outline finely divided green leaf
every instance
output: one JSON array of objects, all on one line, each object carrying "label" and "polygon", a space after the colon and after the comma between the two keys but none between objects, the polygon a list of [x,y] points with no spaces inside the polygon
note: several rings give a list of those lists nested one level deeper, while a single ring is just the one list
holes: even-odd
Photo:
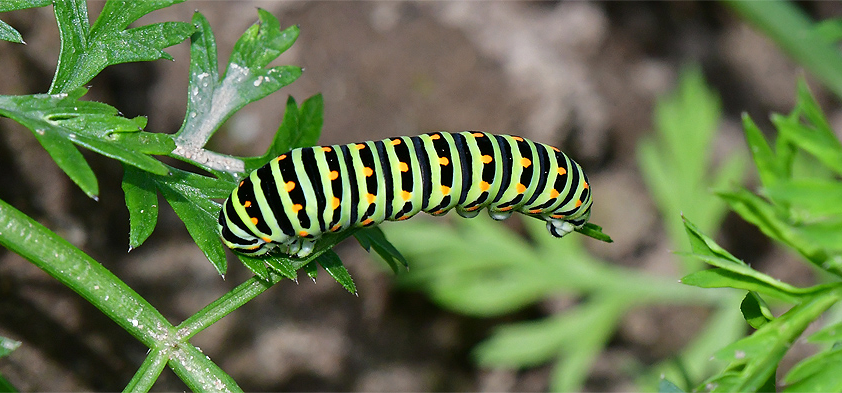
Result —
[{"label": "finely divided green leaf", "polygon": [[812,295],[824,291],[834,284],[819,285],[807,288],[799,288],[783,282],[753,269],[723,249],[710,238],[699,231],[690,221],[685,218],[685,224],[693,249],[693,254],[688,254],[718,268],[695,272],[682,278],[682,283],[703,287],[730,287],[755,291],[783,299],[793,301],[797,298]]},{"label": "finely divided green leaf", "polygon": [[836,348],[821,352],[802,361],[792,368],[783,380],[787,385],[783,392],[837,392],[842,390],[842,348]]},{"label": "finely divided green leaf", "polygon": [[316,262],[311,262],[304,265],[303,268],[306,274],[315,282],[317,278],[318,272],[318,266]]},{"label": "finely divided green leaf", "polygon": [[299,111],[298,139],[289,148],[291,149],[299,147],[303,147],[312,146],[316,144],[320,136],[323,124],[323,116],[324,106],[322,94],[316,94],[303,102]]},{"label": "finely divided green leaf", "polygon": [[607,341],[617,322],[618,306],[622,303],[607,299],[601,299],[570,310],[563,314],[539,321],[518,323],[498,328],[491,337],[476,347],[473,354],[481,365],[496,367],[521,367],[538,365],[554,358],[559,358],[559,363],[555,366],[551,383],[557,391],[573,391],[584,382],[589,368],[602,347]]},{"label": "finely divided green leaf", "polygon": [[157,223],[158,211],[158,198],[156,185],[155,181],[142,171],[128,165],[124,165],[124,175],[122,183],[126,203],[130,216],[129,251],[140,246],[152,233]]},{"label": "finely divided green leaf", "polygon": [[192,21],[195,31],[190,37],[191,43],[190,67],[188,89],[187,109],[185,118],[179,132],[195,127],[199,127],[200,124],[208,121],[214,117],[211,111],[213,103],[213,93],[219,81],[217,51],[215,39],[209,23],[201,13],[195,12],[192,17]]},{"label": "finely divided green leaf", "polygon": [[21,342],[7,338],[7,337],[0,336],[0,358],[7,356],[21,345]]},{"label": "finely divided green leaf", "polygon": [[93,171],[77,148],[61,132],[51,128],[35,128],[33,134],[59,167],[91,198],[98,199],[99,192],[97,179]]},{"label": "finely divided green leaf", "polygon": [[774,319],[774,317],[765,301],[754,291],[749,291],[744,298],[740,306],[741,311],[748,324],[755,329],[757,329]]},{"label": "finely divided green leaf", "polygon": [[281,275],[289,279],[297,282],[297,274],[296,269],[287,257],[282,256],[278,255],[270,255],[263,259],[269,266],[272,270]]},{"label": "finely divided green leaf", "polygon": [[583,310],[577,309],[561,315],[546,319],[501,326],[495,329],[491,337],[475,348],[473,354],[481,365],[489,367],[526,367],[538,365],[559,356],[565,341],[575,329],[571,319],[581,314]]},{"label": "finely divided green leaf", "polygon": [[235,45],[231,57],[231,63],[250,68],[264,68],[273,60],[292,46],[300,33],[297,27],[281,31],[280,24],[272,14],[263,9],[258,8],[259,22],[248,29],[240,38]]},{"label": "finely divided green leaf", "polygon": [[744,113],[743,116],[743,125],[747,143],[751,152],[761,180],[764,186],[769,187],[774,186],[776,181],[786,176],[787,171],[776,157],[759,128],[758,128],[750,117]]},{"label": "finely divided green leaf", "polygon": [[270,280],[270,276],[264,260],[259,259],[240,254],[236,254],[241,262],[258,277],[264,280]]},{"label": "finely divided green leaf", "polygon": [[691,222],[686,217],[682,216],[684,224],[691,246],[692,252],[698,256],[706,256],[716,258],[725,261],[730,265],[738,265],[747,266],[743,261],[735,257],[716,243],[715,241],[703,233]]},{"label": "finely divided green leaf", "polygon": [[842,322],[837,322],[826,326],[821,329],[810,336],[809,339],[810,342],[816,342],[835,343],[842,340]]},{"label": "finely divided green leaf", "polygon": [[264,155],[255,160],[246,159],[246,170],[252,170],[263,165],[266,161],[290,150],[295,145],[299,145],[298,141],[301,137],[301,131],[299,127],[299,108],[293,96],[289,96],[286,105],[282,121],[274,137],[272,142]]},{"label": "finely divided green leaf", "polygon": [[327,271],[329,275],[351,293],[356,295],[357,291],[353,280],[337,254],[331,250],[327,250],[316,258],[315,261]]},{"label": "finely divided green leaf", "polygon": [[667,379],[662,377],[659,381],[658,388],[658,393],[684,393],[684,390],[679,387]]},{"label": "finely divided green leaf", "polygon": [[5,12],[24,9],[42,7],[52,5],[53,1],[51,0],[5,0],[2,2],[0,2],[0,12]]},{"label": "finely divided green leaf", "polygon": [[842,97],[842,76],[839,72],[842,67],[842,58],[837,47],[815,31],[815,25],[810,15],[795,3],[784,1],[754,2],[748,1],[735,1],[731,0],[726,3],[743,18],[761,31],[797,62],[825,84],[832,91],[839,97]]},{"label": "finely divided green leaf", "polygon": [[6,23],[0,20],[0,40],[8,41],[16,43],[24,43],[23,39],[20,33],[16,30]]},{"label": "finely divided green leaf", "polygon": [[354,236],[362,247],[368,252],[373,249],[391,268],[396,275],[398,272],[398,262],[405,268],[408,268],[408,263],[405,257],[387,240],[385,235],[379,227],[369,227],[363,228],[356,232]]},{"label": "finely divided green leaf", "polygon": [[740,391],[757,391],[768,387],[770,379],[774,379],[776,369],[780,361],[794,342],[815,319],[839,300],[839,295],[829,291],[808,299],[797,305],[781,316],[767,323],[748,337],[727,346],[716,353],[717,358],[730,361],[731,365],[719,374],[712,377],[700,385],[695,389],[715,392]]},{"label": "finely divided green leaf", "polygon": [[835,43],[842,40],[842,20],[838,19],[828,19],[817,22],[815,25],[815,34],[829,43]]},{"label": "finely divided green leaf", "polygon": [[[685,276],[680,280],[683,284],[695,286],[703,288],[733,288],[759,292],[780,299],[791,302],[795,302],[798,298],[796,294],[783,290],[767,282],[745,274],[741,274],[727,269],[719,268],[713,268],[698,271]],[[710,259],[702,259],[707,262]]]},{"label": "finely divided green leaf", "polygon": [[842,216],[842,192],[842,182],[820,179],[803,178],[783,181],[764,189],[764,193],[777,203],[789,207],[797,212],[799,219],[807,221],[813,221],[831,216]]},{"label": "finely divided green leaf", "polygon": [[718,193],[742,218],[758,227],[766,235],[795,249],[814,264],[837,275],[842,274],[842,265],[836,263],[834,258],[830,258],[825,250],[821,249],[817,244],[800,230],[792,226],[781,217],[778,210],[761,198],[746,190],[742,189],[736,191]]},{"label": "finely divided green leaf", "polygon": [[[743,176],[745,161],[741,154],[732,153],[714,162],[710,147],[718,132],[721,114],[721,103],[716,91],[706,85],[703,74],[698,67],[688,67],[682,71],[677,89],[657,101],[654,117],[656,137],[647,138],[637,144],[637,158],[643,177],[664,218],[675,218],[680,211],[690,216],[705,218],[697,223],[704,231],[714,231],[725,216],[726,206],[722,201],[709,197],[711,188],[732,182],[739,182]],[[666,219],[667,231],[677,248],[684,236],[684,229],[680,220]],[[698,270],[698,264],[692,259],[682,259],[687,271]]]},{"label": "finely divided green leaf", "polygon": [[[824,126],[810,126],[802,124],[792,119],[778,115],[773,115],[772,120],[781,136],[814,156],[828,168],[833,170],[838,174],[842,174],[842,146],[830,129],[823,129]],[[824,116],[819,113],[813,116]],[[811,119],[811,121],[818,121],[818,119]]]},{"label": "finely divided green leaf", "polygon": [[301,68],[292,66],[264,67],[292,44],[298,36],[298,26],[293,26],[281,31],[276,18],[267,12],[259,10],[259,23],[248,29],[237,43],[227,68],[221,81],[216,71],[217,60],[215,43],[209,26],[205,18],[199,13],[194,14],[193,23],[197,30],[191,38],[191,75],[188,98],[188,109],[182,128],[175,134],[178,146],[193,147],[200,147],[204,145],[223,122],[235,112],[247,104],[264,97],[297,79],[301,73]]},{"label": "finely divided green leaf", "polygon": [[274,137],[273,141],[265,153],[259,157],[250,157],[244,159],[246,171],[249,172],[260,167],[273,158],[294,148],[312,146],[316,144],[320,135],[323,122],[323,99],[320,93],[307,99],[299,108],[292,96],[288,98],[282,122]]},{"label": "finely divided green leaf", "polygon": [[[56,72],[48,92],[53,94],[60,93],[68,93],[83,85],[86,81],[73,86],[68,83],[71,79],[83,79],[75,75],[89,73],[81,70],[89,65],[79,60],[84,54],[90,27],[85,0],[68,0],[55,3],[54,8],[61,41],[61,45]],[[94,76],[92,74],[88,80]]]},{"label": "finely divided green leaf", "polygon": [[0,96],[0,115],[11,118],[33,131],[34,135],[58,164],[88,195],[95,197],[98,192],[95,177],[83,158],[72,144],[76,144],[149,172],[163,175],[167,173],[167,169],[161,162],[143,152],[163,152],[174,147],[173,143],[168,141],[169,137],[141,132],[147,121],[142,116],[130,119],[119,116],[116,109],[103,103],[77,100],[87,91],[79,88],[71,94],[8,96]]},{"label": "finely divided green leaf", "polygon": [[588,222],[581,228],[576,229],[575,231],[595,239],[598,240],[609,243],[614,243],[610,236],[602,232],[602,227],[592,223]]},{"label": "finely divided green leaf", "polygon": [[[219,190],[227,188],[231,184],[224,181],[212,179],[173,168],[169,168],[174,173],[170,176],[158,176],[154,177],[157,187],[179,217],[184,223],[189,233],[199,247],[221,275],[225,274],[227,266],[223,245],[219,239],[217,228],[217,222],[221,205],[211,200]],[[213,188],[209,185],[217,185]]]},{"label": "finely divided green leaf", "polygon": [[813,131],[837,150],[842,148],[831,127],[825,115],[816,101],[803,77],[798,79],[797,90],[797,109],[815,129]]},{"label": "finely divided green leaf", "polygon": [[83,0],[56,1],[55,8],[61,39],[61,49],[58,66],[49,93],[68,92],[82,86],[108,66],[127,62],[146,61],[161,59],[173,59],[162,50],[182,41],[194,31],[190,24],[182,22],[171,22],[159,23],[126,30],[127,26],[149,12],[183,1],[183,0],[146,1],[111,0],[107,2],[92,28],[89,23],[86,6]]}]

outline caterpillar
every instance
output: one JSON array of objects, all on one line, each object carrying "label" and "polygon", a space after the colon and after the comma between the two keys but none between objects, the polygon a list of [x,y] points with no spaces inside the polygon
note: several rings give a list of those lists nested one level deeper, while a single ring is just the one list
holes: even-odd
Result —
[{"label": "caterpillar", "polygon": [[312,253],[315,242],[325,233],[340,232],[349,228],[375,225],[387,220],[398,221],[407,219],[421,211],[434,215],[442,215],[454,208],[461,217],[471,218],[487,207],[492,218],[502,220],[517,212],[546,221],[548,230],[554,237],[561,237],[585,225],[589,218],[592,201],[588,180],[580,166],[557,148],[516,136],[466,131],[457,133],[439,132],[342,145],[296,148],[275,158],[243,179],[223,204],[218,221],[219,232],[225,245],[238,252],[253,256],[263,255],[277,247],[287,255],[300,258]]}]

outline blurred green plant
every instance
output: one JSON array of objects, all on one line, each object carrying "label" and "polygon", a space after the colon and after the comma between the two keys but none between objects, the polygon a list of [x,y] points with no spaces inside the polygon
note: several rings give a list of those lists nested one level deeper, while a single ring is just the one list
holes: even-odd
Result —
[{"label": "blurred green plant", "polygon": [[[842,145],[833,130],[802,79],[798,85],[796,108],[788,115],[773,114],[771,118],[778,135],[771,146],[749,115],[742,116],[746,139],[751,150],[761,183],[758,194],[742,188],[719,192],[719,196],[729,204],[733,210],[776,242],[792,249],[827,279],[827,283],[802,288],[782,282],[752,268],[723,249],[693,224],[684,220],[692,250],[690,254],[713,267],[690,274],[681,279],[685,284],[706,288],[734,288],[747,292],[740,308],[748,324],[757,330],[752,334],[717,351],[714,356],[729,363],[724,369],[694,388],[701,391],[773,391],[782,388],[786,392],[827,392],[842,391],[842,367],[838,345],[842,337],[842,322],[831,323],[807,339],[821,348],[817,353],[799,362],[779,382],[776,377],[781,360],[806,329],[842,298],[842,268],[842,207],[839,203],[842,192]],[[771,298],[793,306],[777,318],[771,312],[763,298]]]},{"label": "blurred green plant", "polygon": [[[266,66],[294,43],[300,31],[296,25],[282,30],[276,17],[258,8],[258,21],[238,39],[224,72],[220,76],[214,36],[206,19],[196,11],[191,23],[165,22],[127,29],[128,25],[150,12],[184,0],[131,1],[109,0],[92,26],[89,21],[84,0],[13,0],[0,3],[0,12],[53,5],[61,39],[61,53],[49,93],[17,96],[0,95],[0,116],[9,117],[29,129],[62,170],[92,199],[99,194],[97,178],[75,145],[123,162],[124,169],[123,188],[130,217],[129,250],[141,245],[156,228],[160,193],[183,221],[190,235],[222,276],[227,270],[226,256],[215,227],[220,205],[212,199],[224,199],[236,186],[239,177],[262,165],[271,157],[295,147],[312,144],[318,139],[323,121],[323,103],[320,94],[305,100],[300,106],[290,96],[282,122],[266,154],[256,157],[235,157],[207,150],[203,146],[230,116],[245,105],[262,98],[295,81],[302,73],[298,66]],[[377,228],[325,237],[307,260],[293,260],[277,256],[261,259],[238,257],[256,275],[175,327],[134,290],[82,251],[17,209],[0,199],[0,244],[25,258],[86,299],[151,350],[125,391],[148,391],[167,364],[193,391],[241,391],[235,381],[188,341],[191,337],[285,278],[295,280],[300,267],[315,280],[318,265],[352,293],[357,292],[352,279],[331,247],[353,233],[367,250],[372,249],[387,258],[393,268],[404,261]],[[87,91],[83,86],[110,64],[172,58],[162,50],[189,37],[191,46],[187,109],[181,128],[173,135],[145,132],[145,117],[126,118],[108,104],[80,100]],[[175,158],[210,173],[211,177],[167,166],[156,159],[155,155]],[[22,35],[7,24],[0,22],[0,39],[23,43]],[[0,391],[15,390],[0,378]]]},{"label": "blurred green plant", "polygon": [[814,23],[803,9],[794,2],[782,0],[775,0],[759,2],[732,0],[723,1],[743,19],[753,25],[773,41],[794,60],[812,73],[830,90],[842,98],[842,61],[842,56],[835,44],[842,38],[842,22],[838,19],[827,20],[819,23]]},{"label": "blurred green plant", "polygon": [[[484,367],[519,369],[554,362],[554,366],[549,385],[552,391],[580,391],[594,362],[606,346],[626,314],[638,308],[656,305],[701,305],[713,308],[715,312],[699,335],[676,360],[656,366],[651,372],[685,375],[690,381],[698,381],[710,373],[709,351],[712,346],[722,345],[744,335],[740,315],[728,306],[729,297],[719,293],[681,290],[675,279],[653,275],[614,265],[593,256],[584,248],[579,237],[567,237],[560,241],[546,236],[544,228],[533,220],[524,220],[528,240],[503,226],[489,224],[489,219],[458,220],[447,228],[417,218],[412,222],[386,226],[390,239],[411,263],[412,269],[398,279],[405,287],[422,290],[443,307],[464,314],[479,317],[494,317],[560,298],[571,300],[573,305],[558,313],[539,319],[502,325],[474,349],[473,356]],[[658,101],[655,112],[656,136],[640,143],[639,158],[641,169],[665,218],[683,210],[697,212],[707,218],[705,228],[718,229],[726,210],[726,204],[708,193],[710,188],[741,181],[746,159],[735,153],[727,157],[713,175],[709,175],[713,160],[710,147],[719,123],[720,105],[717,95],[707,87],[698,69],[691,68],[682,73],[677,90]],[[683,234],[681,221],[665,223],[676,239]],[[629,369],[640,371],[648,367],[639,363],[629,365]],[[599,184],[594,184],[596,203],[599,203]]]},{"label": "blurred green plant", "polygon": [[[637,160],[643,177],[659,210],[673,249],[682,249],[687,235],[677,213],[700,218],[699,226],[710,232],[718,231],[727,212],[727,203],[712,195],[711,190],[721,189],[732,183],[742,183],[748,158],[739,150],[731,151],[719,158],[715,158],[713,145],[721,120],[721,103],[717,93],[707,86],[700,69],[696,67],[687,67],[680,73],[678,89],[657,100],[654,112],[655,135],[644,138],[638,143]],[[656,365],[639,383],[650,387],[653,374],[680,381],[688,387],[713,372],[717,366],[709,361],[710,348],[718,348],[742,336],[741,317],[731,306],[740,299],[722,292],[719,301],[711,305],[711,315],[694,339],[677,355]],[[692,258],[678,256],[685,274],[702,268],[702,264]]]},{"label": "blurred green plant", "polygon": [[[748,158],[738,150],[715,160],[713,156],[713,143],[718,131],[721,117],[721,104],[717,93],[708,87],[700,70],[695,67],[684,69],[679,78],[678,88],[657,101],[654,111],[655,134],[644,138],[638,143],[637,160],[643,177],[663,217],[668,234],[674,247],[684,244],[684,231],[681,221],[673,218],[678,211],[694,217],[706,217],[698,226],[709,232],[718,229],[727,211],[727,205],[717,198],[712,197],[710,190],[724,188],[730,182],[741,182]],[[688,257],[685,261],[685,271],[693,271],[701,266]]]},{"label": "blurred green plant", "polygon": [[[7,356],[21,345],[21,342],[7,338],[7,337],[0,336],[0,358]],[[0,391],[5,392],[11,392],[16,391],[15,387],[5,378],[0,374]]]}]

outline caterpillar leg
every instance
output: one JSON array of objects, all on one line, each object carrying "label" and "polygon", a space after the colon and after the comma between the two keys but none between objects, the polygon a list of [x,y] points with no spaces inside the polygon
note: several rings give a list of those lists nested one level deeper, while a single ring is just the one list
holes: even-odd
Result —
[{"label": "caterpillar leg", "polygon": [[498,221],[507,219],[508,218],[512,215],[513,211],[512,210],[506,211],[498,211],[490,210],[489,208],[489,214],[493,219]]},{"label": "caterpillar leg", "polygon": [[301,243],[301,248],[299,251],[296,255],[298,258],[302,258],[307,256],[311,254],[312,253],[314,249],[315,241],[313,240],[302,240]]},{"label": "caterpillar leg", "polygon": [[311,254],[314,250],[315,240],[312,240],[297,238],[288,243],[287,246],[286,254],[298,258],[303,258]]},{"label": "caterpillar leg", "polygon": [[481,209],[470,210],[470,211],[458,206],[457,205],[456,210],[457,214],[464,218],[472,218],[476,217],[479,213]]},{"label": "caterpillar leg", "polygon": [[286,247],[284,251],[285,254],[294,256],[298,254],[298,253],[301,249],[301,244],[300,240],[293,240],[286,244]]},{"label": "caterpillar leg", "polygon": [[554,236],[559,238],[564,236],[576,229],[575,225],[567,221],[551,219],[547,221],[547,228],[550,233]]}]

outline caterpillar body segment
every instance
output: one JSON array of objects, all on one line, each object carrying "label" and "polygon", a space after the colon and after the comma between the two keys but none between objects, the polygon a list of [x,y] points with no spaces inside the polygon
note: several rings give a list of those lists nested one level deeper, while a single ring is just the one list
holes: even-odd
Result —
[{"label": "caterpillar body segment", "polygon": [[589,183],[580,166],[556,148],[515,136],[466,131],[457,133],[439,132],[342,145],[318,146],[294,149],[279,156],[247,176],[223,204],[218,223],[222,241],[230,248],[244,254],[260,256],[278,247],[282,253],[297,257],[305,257],[311,253],[315,242],[325,233],[340,232],[349,228],[376,225],[386,220],[398,221],[407,219],[422,211],[434,215],[442,215],[454,208],[460,216],[471,218],[487,207],[492,218],[502,221],[516,211],[545,221],[552,236],[561,237],[583,226],[589,218],[592,201]]}]

